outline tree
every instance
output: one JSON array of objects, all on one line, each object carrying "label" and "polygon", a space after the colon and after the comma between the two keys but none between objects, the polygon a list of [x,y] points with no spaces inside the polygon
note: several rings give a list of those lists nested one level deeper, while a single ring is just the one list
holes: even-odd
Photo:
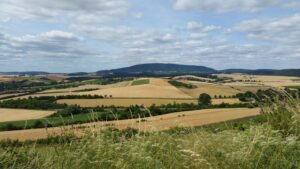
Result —
[{"label": "tree", "polygon": [[205,93],[204,93],[200,95],[198,99],[198,103],[204,105],[210,105],[211,103],[211,96]]}]

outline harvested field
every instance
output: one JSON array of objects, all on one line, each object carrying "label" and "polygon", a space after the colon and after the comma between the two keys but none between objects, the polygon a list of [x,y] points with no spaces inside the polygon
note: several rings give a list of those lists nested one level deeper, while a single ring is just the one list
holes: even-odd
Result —
[{"label": "harvested field", "polygon": [[182,76],[178,76],[171,78],[174,80],[188,80],[190,78],[195,79],[200,81],[204,81],[211,82],[215,80],[210,78],[201,77],[190,75],[184,75]]},{"label": "harvested field", "polygon": [[7,82],[11,81],[16,80],[16,78],[12,76],[13,77],[4,76],[0,76],[0,82]]},{"label": "harvested field", "polygon": [[259,90],[266,90],[271,88],[273,87],[266,86],[252,85],[254,86],[248,85],[240,85],[234,84],[232,85],[228,84],[224,84],[227,86],[231,87],[233,89],[237,90],[241,92],[245,92],[249,91],[255,93]]},{"label": "harvested field", "polygon": [[217,104],[226,103],[231,104],[240,103],[242,102],[238,99],[234,98],[229,98],[225,99],[212,99],[212,104]]},{"label": "harvested field", "polygon": [[[68,129],[78,135],[84,134],[84,129],[91,129],[97,131],[102,128],[111,127],[115,127],[119,129],[124,129],[129,127],[136,128],[142,131],[151,131],[164,130],[172,128],[177,126],[186,127],[193,127],[198,126],[231,120],[258,115],[260,112],[259,108],[252,109],[242,108],[238,108],[234,109],[213,109],[181,112],[174,113],[158,116],[141,119],[135,119],[115,121],[105,122],[98,122],[79,125],[75,125],[71,127],[65,127],[65,129]],[[61,134],[66,131],[58,127],[56,128],[41,129],[37,129],[14,131],[0,132],[0,140],[7,139],[31,140],[48,137],[49,133],[51,135]]]},{"label": "harvested field", "polygon": [[56,102],[61,103],[65,103],[70,105],[74,105],[76,104],[81,106],[82,107],[88,107],[107,106],[112,106],[112,105],[116,106],[120,106],[127,107],[133,105],[143,105],[147,107],[148,107],[154,104],[158,106],[164,104],[183,103],[192,103],[196,104],[198,103],[196,99],[152,99],[138,98],[134,99],[130,98],[125,98],[119,99],[116,98],[112,99],[65,99],[59,100]]},{"label": "harvested field", "polygon": [[0,108],[0,122],[16,121],[23,120],[38,119],[46,117],[56,112],[54,111],[48,111],[34,110],[16,109],[8,109]]},{"label": "harvested field", "polygon": [[181,81],[183,82],[192,84],[198,87],[194,89],[192,89],[180,88],[181,91],[194,98],[198,98],[200,94],[205,93],[209,94],[212,97],[216,96],[214,95],[220,96],[218,95],[226,96],[230,96],[235,95],[238,93],[240,93],[240,91],[231,88],[231,87],[219,84],[208,83],[204,82],[185,81]]},{"label": "harvested field", "polygon": [[[110,89],[122,87],[130,85],[131,82],[129,81],[124,81],[126,82],[115,83],[117,84],[103,85],[83,85],[81,86],[64,89],[54,89],[46,90],[36,94],[17,97],[15,98],[27,98],[31,96],[33,97],[46,96],[54,96],[73,95],[85,95],[89,94],[94,95],[98,93],[99,91],[103,89]],[[98,88],[99,90],[97,90],[86,92],[77,92],[75,91],[87,89],[91,89],[92,88]]]},{"label": "harvested field", "polygon": [[38,94],[54,93],[52,94],[59,93],[71,93],[72,91],[81,90],[95,88],[99,88],[99,89],[103,86],[99,85],[83,85],[81,86],[68,88],[66,89],[52,89],[43,91]]},{"label": "harvested field", "polygon": [[132,98],[191,98],[190,96],[179,90],[175,87],[169,84],[166,80],[162,79],[152,79],[154,78],[150,79],[150,84],[131,86],[120,87],[112,88],[108,88],[100,90],[89,92],[85,92],[81,94],[90,94],[95,95],[93,94],[102,95],[112,95],[112,97],[121,98],[119,97]]},{"label": "harvested field", "polygon": [[25,93],[14,93],[12,94],[4,94],[0,95],[0,99],[2,99],[6,97],[10,97],[17,96]]},{"label": "harvested field", "polygon": [[[154,104],[158,106],[165,104],[169,104],[178,103],[178,104],[183,103],[191,103],[198,104],[198,103],[197,99],[163,99],[159,98],[155,99],[149,98],[114,98],[112,99],[65,99],[59,100],[56,102],[64,104],[65,103],[69,105],[74,105],[76,104],[81,106],[82,107],[88,107],[107,106],[112,106],[112,105],[116,106],[127,107],[133,105],[142,105],[148,107]],[[227,104],[241,103],[238,99],[212,99],[212,103],[214,104],[229,103]]]},{"label": "harvested field", "polygon": [[130,85],[131,82],[127,81],[123,82],[121,82],[113,84],[105,85],[93,85],[91,84],[87,85],[83,85],[76,87],[72,87],[64,89],[54,89],[46,90],[39,93],[54,93],[52,94],[58,93],[56,94],[63,93],[71,93],[72,91],[88,89],[94,88],[103,89],[111,88],[122,87]]},{"label": "harvested field", "polygon": [[[249,84],[253,86],[258,85],[266,86],[271,87],[275,87],[280,88],[286,86],[300,85],[300,81],[297,81],[298,77],[280,76],[267,76],[255,75],[237,74],[218,74],[219,77],[227,77],[235,79],[233,80],[244,81],[242,82],[237,82],[235,83],[242,84],[248,84],[249,87]],[[231,84],[232,86],[232,83]]]}]

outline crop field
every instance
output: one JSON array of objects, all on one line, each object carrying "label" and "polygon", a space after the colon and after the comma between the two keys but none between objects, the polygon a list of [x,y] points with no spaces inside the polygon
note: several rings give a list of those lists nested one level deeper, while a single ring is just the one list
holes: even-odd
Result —
[{"label": "crop field", "polygon": [[119,129],[124,129],[129,127],[138,129],[142,131],[149,131],[166,130],[176,126],[189,127],[193,127],[198,126],[230,120],[253,116],[260,114],[260,109],[234,108],[236,109],[212,109],[191,111],[181,112],[157,116],[141,119],[134,119],[114,121],[100,122],[89,123],[80,125],[66,126],[62,128],[58,127],[45,129],[34,129],[18,131],[12,131],[0,132],[0,140],[7,139],[16,139],[23,140],[45,138],[49,135],[62,134],[62,132],[67,132],[62,129],[68,129],[74,132],[78,135],[82,135],[84,132],[83,128],[89,128],[93,130],[97,131],[104,128],[111,127],[115,127]]},{"label": "crop field", "polygon": [[242,102],[238,99],[234,98],[229,98],[225,99],[212,99],[212,104],[217,104],[226,103],[231,104],[240,103]]},{"label": "crop field", "polygon": [[236,94],[241,92],[241,91],[234,89],[231,88],[231,87],[220,84],[216,84],[203,82],[185,81],[182,82],[190,83],[198,87],[193,89],[180,88],[181,91],[190,96],[194,98],[200,97],[199,96],[200,94],[205,93],[209,94],[212,97],[216,96],[214,95],[220,96],[218,95],[225,96],[231,96],[236,95]]},{"label": "crop field", "polygon": [[16,109],[6,109],[0,108],[0,122],[16,121],[21,120],[39,119],[42,118],[52,115],[55,111],[46,111],[34,110]]},{"label": "crop field", "polygon": [[[169,99],[153,98],[155,99],[149,98],[115,98],[111,99],[66,99],[58,100],[57,103],[61,103],[61,104],[65,103],[69,105],[79,105],[82,107],[87,107],[108,106],[114,106],[127,107],[133,105],[142,105],[146,107],[148,107],[154,104],[158,106],[163,105],[177,103],[177,104],[184,103],[189,103],[198,104],[198,103],[197,99]],[[227,104],[241,103],[238,99],[212,99],[212,103],[214,104],[229,103]]]},{"label": "crop field", "polygon": [[174,80],[186,80],[190,78],[193,79],[201,81],[204,81],[211,82],[215,80],[210,78],[201,77],[190,75],[185,75],[183,76],[178,76],[171,78]]},{"label": "crop field", "polygon": [[[74,87],[63,89],[56,89],[46,90],[32,95],[17,97],[20,98],[27,98],[30,96],[49,96],[72,95],[99,95],[108,96],[114,98],[154,98],[187,99],[198,98],[200,94],[205,93],[209,94],[211,97],[218,96],[224,96],[229,97],[245,91],[256,91],[260,89],[270,88],[265,86],[237,85],[230,86],[229,84],[210,83],[193,81],[183,80],[177,82],[184,84],[189,84],[193,87],[189,88],[183,87],[176,87],[170,84],[168,79],[158,78],[150,78],[148,79],[141,79],[133,81],[127,81],[114,84],[106,85],[83,85],[78,87]],[[83,90],[94,89],[91,91],[85,91]],[[135,83],[135,85],[131,85]]]},{"label": "crop field", "polygon": [[10,97],[20,95],[25,93],[13,93],[11,94],[4,94],[0,95],[0,99],[2,99],[6,97]]},{"label": "crop field", "polygon": [[1,76],[0,74],[0,82],[7,82],[12,81],[19,80],[22,79],[15,76]]},{"label": "crop field", "polygon": [[61,103],[65,103],[69,105],[74,105],[76,104],[81,106],[82,107],[88,107],[107,106],[116,106],[127,107],[133,105],[142,105],[148,107],[154,104],[158,106],[165,104],[169,104],[178,103],[178,104],[183,103],[192,103],[197,104],[197,100],[193,99],[155,99],[147,98],[149,99],[143,98],[138,98],[134,99],[130,98],[115,98],[111,99],[65,99],[59,100],[56,102]]},{"label": "crop field", "polygon": [[256,75],[236,74],[217,74],[217,76],[231,78],[237,81],[238,82],[235,82],[227,84],[225,85],[235,85],[235,83],[239,84],[240,85],[245,84],[243,85],[258,86],[256,85],[263,86],[280,88],[286,86],[293,86],[300,85],[300,81],[298,81],[299,77],[279,76],[266,76]]},{"label": "crop field", "polygon": [[254,84],[254,85],[234,83],[227,83],[223,85],[228,86],[232,88],[233,89],[237,90],[241,92],[245,92],[249,91],[255,93],[259,90],[266,90],[271,88],[273,88],[268,86],[258,85]]},{"label": "crop field", "polygon": [[141,79],[139,80],[134,80],[131,85],[133,86],[138,85],[142,85],[149,84],[150,80],[148,79]]}]

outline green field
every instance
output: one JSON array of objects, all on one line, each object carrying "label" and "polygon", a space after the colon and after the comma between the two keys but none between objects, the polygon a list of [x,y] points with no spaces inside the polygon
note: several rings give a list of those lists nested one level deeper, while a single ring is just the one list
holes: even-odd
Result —
[{"label": "green field", "polygon": [[150,82],[150,80],[148,79],[140,79],[142,80],[137,80],[133,81],[131,85],[133,86],[138,85],[143,85],[151,83]]}]

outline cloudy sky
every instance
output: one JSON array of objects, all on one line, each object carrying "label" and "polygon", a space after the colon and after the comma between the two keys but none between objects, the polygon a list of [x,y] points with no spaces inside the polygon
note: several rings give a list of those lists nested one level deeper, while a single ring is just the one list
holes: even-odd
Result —
[{"label": "cloudy sky", "polygon": [[66,72],[95,71],[133,65],[143,63],[173,63],[210,66],[217,69],[232,68],[248,68],[252,69],[261,68],[300,68],[300,0],[294,0],[1,0],[0,5],[0,71],[33,71]]}]

